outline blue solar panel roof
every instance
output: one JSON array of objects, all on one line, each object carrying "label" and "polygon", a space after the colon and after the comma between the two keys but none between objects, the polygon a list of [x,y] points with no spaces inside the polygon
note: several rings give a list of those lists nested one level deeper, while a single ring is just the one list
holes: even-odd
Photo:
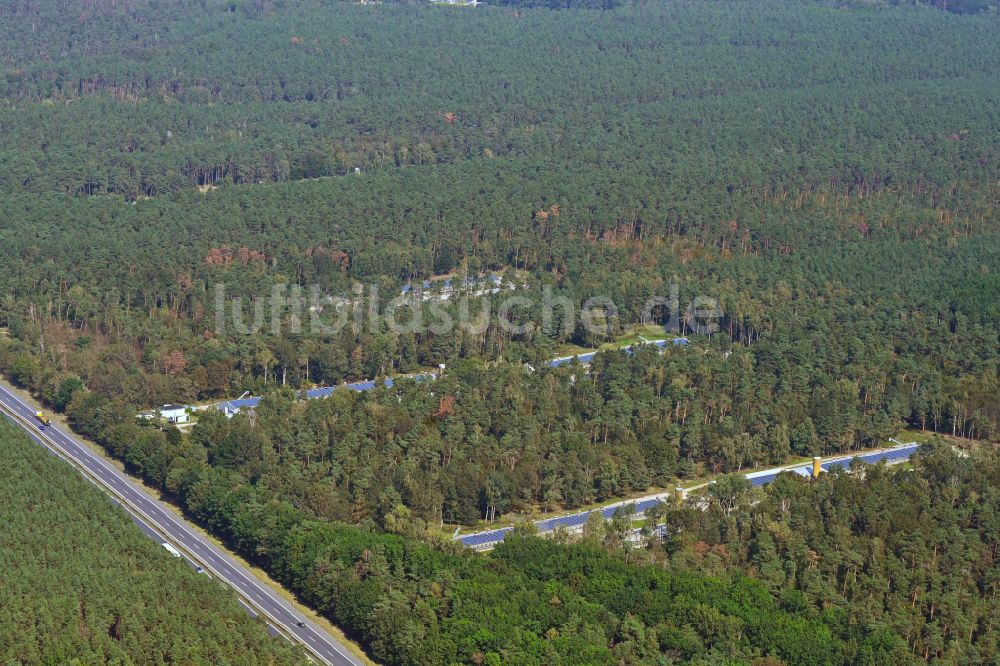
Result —
[{"label": "blue solar panel roof", "polygon": [[[316,399],[329,397],[335,391],[341,388],[345,388],[360,392],[372,390],[378,386],[378,381],[365,381],[346,384],[342,386],[318,387],[297,393],[297,398]],[[261,401],[261,397],[250,397],[218,403],[217,408],[223,411],[256,408]],[[409,376],[417,383],[428,379],[433,379],[434,375],[430,373]],[[398,380],[387,378],[382,382],[385,387],[392,388]]]},{"label": "blue solar panel roof", "polygon": [[907,459],[913,455],[920,446],[916,444],[906,446],[852,457],[847,457],[820,464],[824,471],[830,471],[849,468],[852,462],[856,459],[868,464],[875,464],[882,461],[891,462],[901,461]]},{"label": "blue solar panel roof", "polygon": [[465,546],[470,547],[502,541],[506,533],[512,530],[512,526],[499,529],[465,536],[459,538],[460,542]]},{"label": "blue solar panel roof", "polygon": [[[592,362],[598,352],[589,352],[579,355],[556,358],[549,361],[545,364],[549,367],[555,368],[570,363],[573,359],[577,359],[579,363],[586,365]],[[689,340],[685,338],[676,338],[671,340],[661,339],[649,341],[639,344],[649,344],[663,350],[667,345],[671,344],[674,346],[683,346],[688,344]],[[630,354],[634,353],[634,344],[621,348],[626,354]]]},{"label": "blue solar panel roof", "polygon": [[246,398],[234,400],[222,403],[219,405],[219,409],[224,410],[229,410],[251,408],[255,407],[260,403],[260,398],[254,397]]},{"label": "blue solar panel roof", "polygon": [[661,499],[649,499],[636,503],[636,513],[644,513],[648,510],[661,503]]},{"label": "blue solar panel roof", "polygon": [[[560,528],[568,529],[582,526],[588,521],[591,511],[583,511],[578,513],[541,520],[535,523],[538,532],[543,533]],[[859,460],[870,464],[882,461],[898,461],[908,459],[917,451],[919,445],[914,444],[858,456]],[[812,470],[811,464],[771,471],[765,473],[751,473],[746,476],[753,486],[758,487],[771,483],[780,473],[790,472],[804,476],[811,476]],[[505,528],[458,537],[459,541],[467,546],[495,545],[503,541],[510,528]],[[664,500],[660,498],[651,498],[636,502],[635,513],[641,515]],[[821,464],[822,469],[827,470],[846,468],[854,458],[844,458]],[[610,519],[622,504],[596,509],[606,519]]]},{"label": "blue solar panel roof", "polygon": [[763,475],[750,478],[749,479],[752,485],[758,487],[765,485],[773,481],[777,477],[778,473],[771,474]]}]

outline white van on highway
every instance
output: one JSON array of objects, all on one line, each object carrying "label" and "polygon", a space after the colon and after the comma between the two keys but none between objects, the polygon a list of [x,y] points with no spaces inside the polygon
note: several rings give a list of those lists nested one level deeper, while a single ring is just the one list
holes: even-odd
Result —
[{"label": "white van on highway", "polygon": [[173,546],[167,542],[163,542],[161,545],[171,554],[175,557],[179,558],[183,555]]}]

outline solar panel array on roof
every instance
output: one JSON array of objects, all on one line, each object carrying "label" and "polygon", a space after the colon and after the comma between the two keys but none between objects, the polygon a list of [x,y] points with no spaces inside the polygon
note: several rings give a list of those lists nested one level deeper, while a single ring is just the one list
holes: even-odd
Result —
[{"label": "solar panel array on roof", "polygon": [[762,473],[751,473],[746,475],[746,477],[754,487],[760,487],[771,482],[780,474],[785,472],[789,472],[805,476],[811,476],[812,472],[810,464],[797,467],[768,470]]},{"label": "solar panel array on roof", "polygon": [[[559,528],[570,529],[582,527],[588,521],[591,511],[586,511],[573,514],[546,519],[535,523],[538,532],[549,532]],[[514,528],[509,527],[458,537],[459,542],[468,547],[475,547],[499,543],[504,540],[507,533]],[[654,506],[658,505],[663,500],[656,498],[636,502],[634,514],[641,515]],[[618,504],[598,510],[604,519],[611,519],[617,510],[626,505]]]},{"label": "solar panel array on roof", "polygon": [[[320,387],[298,392],[297,398],[317,399],[329,397],[337,388],[345,388],[359,392],[373,390],[378,384],[373,379],[359,382],[348,383],[341,386]],[[217,408],[221,411],[235,411],[243,409],[255,408],[260,404],[261,397],[250,397],[218,403]],[[580,355],[557,358],[548,361],[546,365],[554,368],[569,363],[574,359],[584,365],[591,364],[597,352],[590,352]],[[671,341],[675,346],[681,341],[686,345],[688,341],[684,338],[677,338],[673,340],[658,340],[650,341],[645,344],[652,344],[662,349]],[[433,379],[435,375],[430,373],[412,375],[408,377],[418,382],[428,379]],[[391,388],[396,384],[392,378],[386,378],[383,383],[385,387]],[[623,348],[626,353],[631,353],[631,346]],[[424,286],[430,286],[426,281]]]},{"label": "solar panel array on roof", "polygon": [[305,392],[304,395],[307,399],[316,399],[328,397],[333,393],[335,387],[320,387],[318,388],[310,389]]},{"label": "solar panel array on roof", "polygon": [[[535,523],[538,533],[550,532],[558,528],[569,529],[582,527],[589,518],[591,510],[542,520]],[[882,461],[897,462],[910,458],[920,446],[914,443],[903,446],[872,453],[855,456],[861,461],[872,464]],[[747,474],[746,477],[756,488],[772,482],[780,473],[789,472],[808,477],[812,474],[811,464],[771,470]],[[504,540],[510,527],[457,537],[460,542],[470,547],[494,546]],[[635,502],[635,514],[639,516],[663,501],[660,496]],[[843,458],[824,463],[820,466],[826,471],[848,467],[853,458]],[[623,504],[615,505],[596,509],[604,519],[610,519]]]},{"label": "solar panel array on roof", "polygon": [[891,449],[857,456],[841,458],[821,464],[821,468],[825,471],[830,471],[849,468],[852,462],[856,459],[868,464],[875,464],[882,461],[886,461],[888,463],[899,462],[907,459],[913,455],[919,447],[917,443]]},{"label": "solar panel array on roof", "polygon": [[487,544],[496,543],[502,541],[506,533],[512,530],[512,526],[499,529],[460,537],[459,540],[462,544],[468,547],[474,547]]},{"label": "solar panel array on roof", "polygon": [[217,407],[223,411],[231,411],[239,409],[252,408],[256,407],[259,403],[261,399],[258,397],[253,397],[249,398],[244,398],[221,403]]},{"label": "solar panel array on roof", "polygon": [[[360,392],[374,389],[378,384],[374,381],[364,381],[346,384],[341,386],[320,387],[298,392],[296,398],[317,399],[329,397],[336,390],[345,388]],[[250,397],[218,403],[217,408],[221,411],[234,411],[243,409],[256,408],[261,401],[261,397]],[[408,376],[415,381],[419,382],[435,377],[432,373]],[[388,388],[395,386],[395,380],[387,378],[383,381],[383,385]]]},{"label": "solar panel array on roof", "polygon": [[776,478],[779,473],[777,472],[775,473],[758,476],[752,478],[748,478],[751,484],[756,487],[760,487],[767,484],[771,482]]},{"label": "solar panel array on roof", "polygon": [[[548,532],[558,529],[573,529],[582,527],[589,519],[591,512],[585,511],[564,516],[560,516],[543,520],[535,523],[537,531],[541,533]],[[507,527],[463,536],[457,538],[462,544],[471,547],[478,547],[488,545],[494,545],[504,540],[506,535],[512,528]],[[635,515],[641,516],[648,510],[662,502],[661,498],[651,498],[635,503]],[[605,520],[612,518],[616,511],[627,504],[617,504],[597,510]]]},{"label": "solar panel array on roof", "polygon": [[376,386],[375,382],[371,381],[365,381],[359,382],[345,384],[346,388],[359,392],[373,390]]},{"label": "solar panel array on roof", "polygon": [[[581,365],[587,365],[593,362],[597,352],[589,352],[580,355],[561,357],[550,360],[545,365],[548,367],[555,368],[571,363],[575,358]],[[659,349],[665,349],[669,343],[675,346],[684,346],[690,342],[685,338],[676,338],[671,340],[661,339],[646,341],[638,344],[652,345]],[[628,345],[620,349],[627,354],[634,353],[634,345]]]},{"label": "solar panel array on roof", "polygon": [[596,355],[596,351],[574,356],[562,357],[550,360],[544,365],[554,368],[571,363],[575,359],[581,364],[586,365],[591,363]]},{"label": "solar panel array on roof", "polygon": [[641,501],[636,503],[636,512],[640,514],[644,514],[648,510],[659,504],[662,500],[658,498],[654,498]]}]

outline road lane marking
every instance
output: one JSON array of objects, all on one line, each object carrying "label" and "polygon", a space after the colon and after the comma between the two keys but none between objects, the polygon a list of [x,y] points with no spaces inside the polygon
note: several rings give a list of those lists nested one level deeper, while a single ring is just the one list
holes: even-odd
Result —
[{"label": "road lane marking", "polygon": [[[165,522],[171,523],[196,543],[213,551],[219,551],[214,545],[206,542],[180,522],[164,507],[158,506],[155,499],[150,498],[144,491],[138,490],[134,482],[89,449],[51,425],[51,427],[39,433],[91,474],[104,481],[93,465],[108,471],[117,483],[158,510]],[[246,590],[236,584],[235,578],[243,579],[240,582],[266,594],[280,609],[285,611],[293,618],[299,617],[298,613],[289,607],[282,597],[263,589],[250,572],[245,573],[239,565],[227,561],[230,571],[230,578],[220,576],[233,587],[247,595]],[[19,397],[0,385],[0,391],[14,401],[13,405],[3,401],[6,406],[17,414],[17,407],[31,415],[20,417],[28,422],[36,415]],[[137,505],[136,508],[149,521],[192,553],[194,548],[169,531],[161,522],[155,521]],[[344,652],[339,645],[324,636],[319,636],[323,643],[352,664],[360,663],[352,656]],[[277,622],[290,634],[305,642],[304,638],[282,622]],[[126,493],[112,483],[105,481],[107,487],[125,497]],[[31,428],[25,428],[30,433],[41,440]],[[224,561],[232,559],[219,552]],[[328,658],[324,655],[317,653],[323,660]],[[71,452],[79,452],[75,456]]]}]

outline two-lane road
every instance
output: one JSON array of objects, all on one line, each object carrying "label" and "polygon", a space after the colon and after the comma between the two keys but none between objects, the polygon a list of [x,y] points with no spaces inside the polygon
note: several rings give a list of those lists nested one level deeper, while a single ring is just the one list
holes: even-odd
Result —
[{"label": "two-lane road", "polygon": [[233,587],[246,602],[286,634],[304,645],[313,658],[334,666],[357,666],[361,663],[348,648],[296,610],[284,599],[233,558],[214,545],[170,510],[161,500],[152,496],[124,473],[56,426],[49,426],[41,431],[34,414],[39,410],[0,384],[0,411],[6,412],[11,421],[25,429],[33,438],[75,465],[121,504],[216,577]]}]

